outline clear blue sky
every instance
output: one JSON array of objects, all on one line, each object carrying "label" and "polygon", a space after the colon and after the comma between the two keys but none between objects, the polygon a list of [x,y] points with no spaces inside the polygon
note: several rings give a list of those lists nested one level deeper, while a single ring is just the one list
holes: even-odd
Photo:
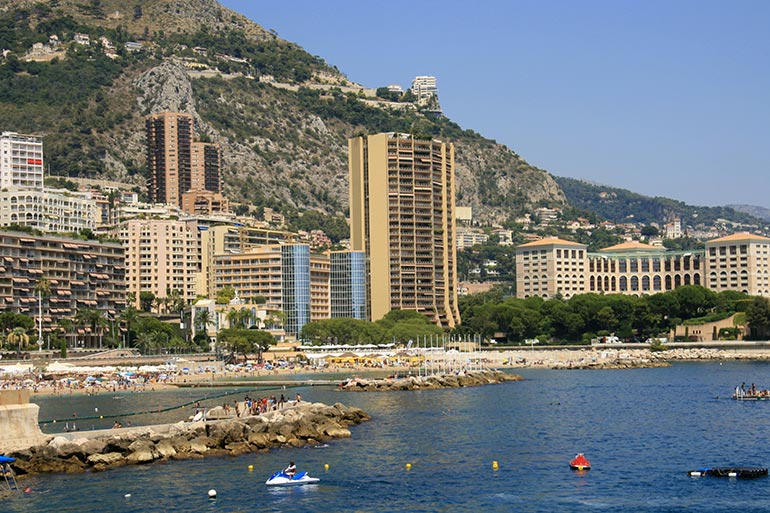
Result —
[{"label": "clear blue sky", "polygon": [[585,179],[648,195],[670,197],[694,205],[751,204],[770,208],[770,1],[762,0],[500,0],[480,1],[390,0],[386,1],[296,0],[261,2],[250,0],[219,0],[224,4],[338,67],[351,80],[372,88],[396,83],[407,89],[415,75],[436,75],[440,101],[446,115],[461,125],[508,146],[529,162],[555,175]]}]

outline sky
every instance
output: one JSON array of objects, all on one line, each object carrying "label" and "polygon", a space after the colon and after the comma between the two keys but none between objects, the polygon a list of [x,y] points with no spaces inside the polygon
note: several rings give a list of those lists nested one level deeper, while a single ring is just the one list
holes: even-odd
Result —
[{"label": "sky", "polygon": [[558,176],[582,179],[647,195],[672,198],[697,206],[748,204],[770,208],[770,2],[763,0],[483,0],[389,0],[384,2],[337,0],[285,0],[278,2],[247,0],[219,0],[223,4],[337,67],[349,80],[374,88],[396,83],[407,89],[416,75],[437,76],[438,96],[445,115],[462,126],[509,147],[531,164]]}]

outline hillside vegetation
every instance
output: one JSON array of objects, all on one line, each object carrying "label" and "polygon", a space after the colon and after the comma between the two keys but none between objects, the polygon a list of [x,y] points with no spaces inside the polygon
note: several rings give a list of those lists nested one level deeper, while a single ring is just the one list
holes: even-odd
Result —
[{"label": "hillside vegetation", "polygon": [[[360,134],[397,131],[449,140],[456,144],[457,204],[473,206],[475,216],[482,221],[502,221],[537,204],[561,205],[566,201],[558,185],[548,173],[530,165],[506,147],[463,128],[444,117],[414,108],[392,108],[385,102],[364,101],[360,86],[350,83],[340,70],[212,0],[127,0],[54,0],[46,2],[0,0],[0,45],[11,52],[0,64],[0,129],[40,135],[44,138],[47,168],[52,176],[104,178],[132,183],[141,194],[145,189],[144,115],[166,109],[193,114],[199,139],[219,143],[223,150],[225,194],[235,202],[273,207],[285,213],[312,208],[339,217],[347,214],[347,138]],[[27,60],[33,43],[47,44],[53,34],[62,42],[50,58]],[[114,59],[107,56],[99,40],[102,35],[114,46]],[[75,32],[90,35],[90,46],[72,42]],[[142,51],[127,51],[125,42],[140,42]]]},{"label": "hillside vegetation", "polygon": [[710,226],[718,224],[718,220],[728,220],[746,225],[762,224],[761,220],[748,213],[728,207],[699,207],[688,205],[680,201],[662,197],[649,197],[623,189],[590,183],[583,180],[561,177],[555,177],[571,205],[575,208],[589,210],[605,219],[616,223],[633,222],[648,224],[652,222],[660,223],[676,216],[681,219],[683,225],[695,226],[699,225]]}]

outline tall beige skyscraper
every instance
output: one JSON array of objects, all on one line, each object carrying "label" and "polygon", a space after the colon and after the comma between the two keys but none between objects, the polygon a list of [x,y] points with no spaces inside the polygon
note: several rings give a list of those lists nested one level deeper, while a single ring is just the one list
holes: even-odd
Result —
[{"label": "tall beige skyscraper", "polygon": [[372,320],[379,320],[392,309],[415,310],[424,314],[441,327],[452,327],[460,322],[457,300],[457,285],[455,225],[454,145],[436,140],[416,139],[410,134],[383,133],[349,140],[351,251],[365,251],[368,268],[367,293],[367,308]]}]

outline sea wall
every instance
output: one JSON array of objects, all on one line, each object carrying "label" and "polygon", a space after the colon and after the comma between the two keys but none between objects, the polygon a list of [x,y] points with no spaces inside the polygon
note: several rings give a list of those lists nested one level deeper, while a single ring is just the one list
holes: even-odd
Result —
[{"label": "sea wall", "polygon": [[426,376],[409,376],[401,378],[370,379],[354,378],[348,380],[340,385],[340,389],[346,391],[390,391],[423,390],[477,386],[495,384],[510,381],[517,381],[524,378],[497,370],[481,370],[468,372],[432,375]]},{"label": "sea wall", "polygon": [[[100,471],[131,464],[147,464],[153,462],[229,455],[233,456],[285,446],[298,447],[307,444],[315,445],[330,439],[351,437],[349,426],[363,422],[371,418],[364,411],[338,403],[331,406],[320,403],[303,402],[296,405],[250,417],[204,422],[180,422],[172,425],[116,429],[55,436],[48,442],[25,449],[12,451],[8,455],[18,459],[11,465],[18,476],[46,473],[75,473],[87,471]],[[73,439],[68,436],[80,436]]]},{"label": "sea wall", "polygon": [[39,428],[38,421],[39,405],[29,403],[29,390],[24,389],[20,390],[8,390],[0,391],[0,454],[14,450],[43,443],[49,439]]}]

